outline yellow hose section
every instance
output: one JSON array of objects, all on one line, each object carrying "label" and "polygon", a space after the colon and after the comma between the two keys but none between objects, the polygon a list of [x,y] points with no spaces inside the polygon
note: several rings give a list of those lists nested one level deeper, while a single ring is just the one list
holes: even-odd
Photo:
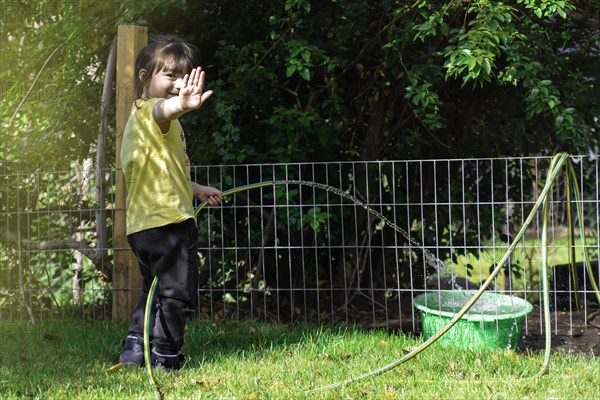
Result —
[{"label": "yellow hose section", "polygon": [[[550,304],[549,294],[548,273],[547,267],[548,263],[547,232],[547,218],[549,198],[546,194],[543,203],[542,247],[542,263],[541,267],[542,271],[542,288],[543,298],[542,302],[543,306],[545,341],[545,345],[544,360],[540,369],[534,377],[542,376],[546,373],[549,365],[550,352],[551,346],[551,337]],[[549,173],[546,184],[552,186],[553,180],[549,180],[550,173]],[[555,157],[551,166],[551,172],[556,158]],[[556,168],[557,172],[560,168]]]},{"label": "yellow hose section", "polygon": [[150,342],[149,335],[150,337],[151,313],[151,309],[153,306],[154,301],[153,301],[156,289],[158,285],[158,277],[155,276],[151,285],[148,295],[145,308],[144,329],[144,353],[145,365],[149,381],[152,388],[155,393],[157,400],[161,400],[162,396],[160,392],[159,387],[152,373],[150,349]]},{"label": "yellow hose section", "polygon": [[[589,255],[587,242],[585,234],[584,223],[583,224],[584,219],[582,203],[582,198],[575,171],[571,163],[569,163],[569,172],[572,178],[573,188],[575,192],[576,198],[577,215],[580,222],[579,226],[580,230],[580,236],[582,239],[582,247],[586,269],[588,273],[588,277],[594,290],[596,298],[600,305],[600,291],[593,273]],[[573,276],[575,276],[576,271],[573,271]]]},{"label": "yellow hose section", "polygon": [[[577,278],[575,266],[576,256],[575,257],[574,226],[573,216],[571,204],[571,175],[567,172],[566,183],[566,196],[568,224],[568,253],[569,267],[571,271],[571,279],[573,287],[575,294],[577,294]],[[576,309],[578,312],[580,309],[579,300],[577,295],[575,295],[575,299]]]},{"label": "yellow hose section", "polygon": [[[246,185],[230,189],[222,192],[222,195],[225,196],[240,192],[263,187],[275,185],[273,181],[268,181],[266,182],[261,182],[253,184]],[[202,210],[207,204],[207,200],[203,200],[197,208],[195,214],[196,219],[201,209]]]}]

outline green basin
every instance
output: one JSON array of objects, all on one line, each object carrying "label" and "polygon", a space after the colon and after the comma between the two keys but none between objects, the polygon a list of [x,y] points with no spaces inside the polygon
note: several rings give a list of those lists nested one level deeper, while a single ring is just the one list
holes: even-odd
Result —
[{"label": "green basin", "polygon": [[[489,292],[484,292],[478,300],[470,309],[451,329],[438,339],[438,343],[461,348],[478,349],[513,349],[517,347],[522,331],[526,315],[532,311],[533,307],[529,302],[518,297]],[[423,338],[427,339],[439,332],[473,297],[477,291],[473,290],[443,291],[428,292],[414,297],[414,305],[420,312],[422,323]]]}]

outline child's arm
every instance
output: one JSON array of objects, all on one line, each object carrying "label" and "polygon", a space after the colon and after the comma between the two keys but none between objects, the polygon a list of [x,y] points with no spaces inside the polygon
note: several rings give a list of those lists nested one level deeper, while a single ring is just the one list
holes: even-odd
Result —
[{"label": "child's arm", "polygon": [[195,182],[192,182],[192,187],[194,196],[201,201],[207,200],[207,203],[212,206],[219,204],[222,200],[222,195],[221,191],[213,187],[201,185]]},{"label": "child's arm", "polygon": [[186,74],[183,79],[183,83],[178,96],[172,97],[166,100],[161,101],[156,104],[153,110],[153,116],[155,120],[160,127],[165,132],[164,128],[168,129],[170,122],[171,121],[190,111],[197,109],[213,94],[212,89],[203,93],[205,72],[199,67],[193,69],[189,75]]}]

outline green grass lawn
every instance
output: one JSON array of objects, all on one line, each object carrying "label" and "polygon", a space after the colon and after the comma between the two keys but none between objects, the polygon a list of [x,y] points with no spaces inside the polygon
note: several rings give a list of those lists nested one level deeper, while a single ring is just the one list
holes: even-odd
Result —
[{"label": "green grass lawn", "polygon": [[[155,372],[166,399],[292,399],[301,398],[334,399],[482,399],[547,399],[600,398],[600,362],[595,358],[555,352],[551,357],[549,374],[533,380],[542,362],[543,354],[502,351],[471,352],[442,347],[435,343],[414,359],[382,375],[309,397],[305,395],[307,391],[365,373],[393,361],[420,344],[422,339],[400,334],[392,334],[382,331],[366,331],[355,328],[327,328],[310,325],[290,326],[249,322],[227,322],[212,324],[208,321],[194,320],[189,324],[184,349],[187,359],[183,369],[175,373]],[[15,323],[0,322],[2,337],[0,344],[0,399],[153,399],[154,395],[143,368],[123,369],[111,373],[107,371],[119,355],[122,340],[126,333],[126,324],[91,321],[46,321],[34,326]]]}]

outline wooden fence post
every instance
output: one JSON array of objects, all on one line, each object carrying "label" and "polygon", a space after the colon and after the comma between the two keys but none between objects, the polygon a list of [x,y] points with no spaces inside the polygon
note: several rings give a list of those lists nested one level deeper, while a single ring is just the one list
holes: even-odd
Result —
[{"label": "wooden fence post", "polygon": [[148,34],[147,27],[131,25],[122,25],[118,27],[117,44],[116,77],[116,177],[115,212],[113,245],[114,257],[112,318],[117,319],[129,318],[133,307],[138,300],[141,292],[142,281],[135,257],[129,247],[126,236],[126,221],[125,208],[126,190],[121,166],[120,153],[123,134],[134,99],[134,78],[135,60],[138,54],[148,42]]}]

